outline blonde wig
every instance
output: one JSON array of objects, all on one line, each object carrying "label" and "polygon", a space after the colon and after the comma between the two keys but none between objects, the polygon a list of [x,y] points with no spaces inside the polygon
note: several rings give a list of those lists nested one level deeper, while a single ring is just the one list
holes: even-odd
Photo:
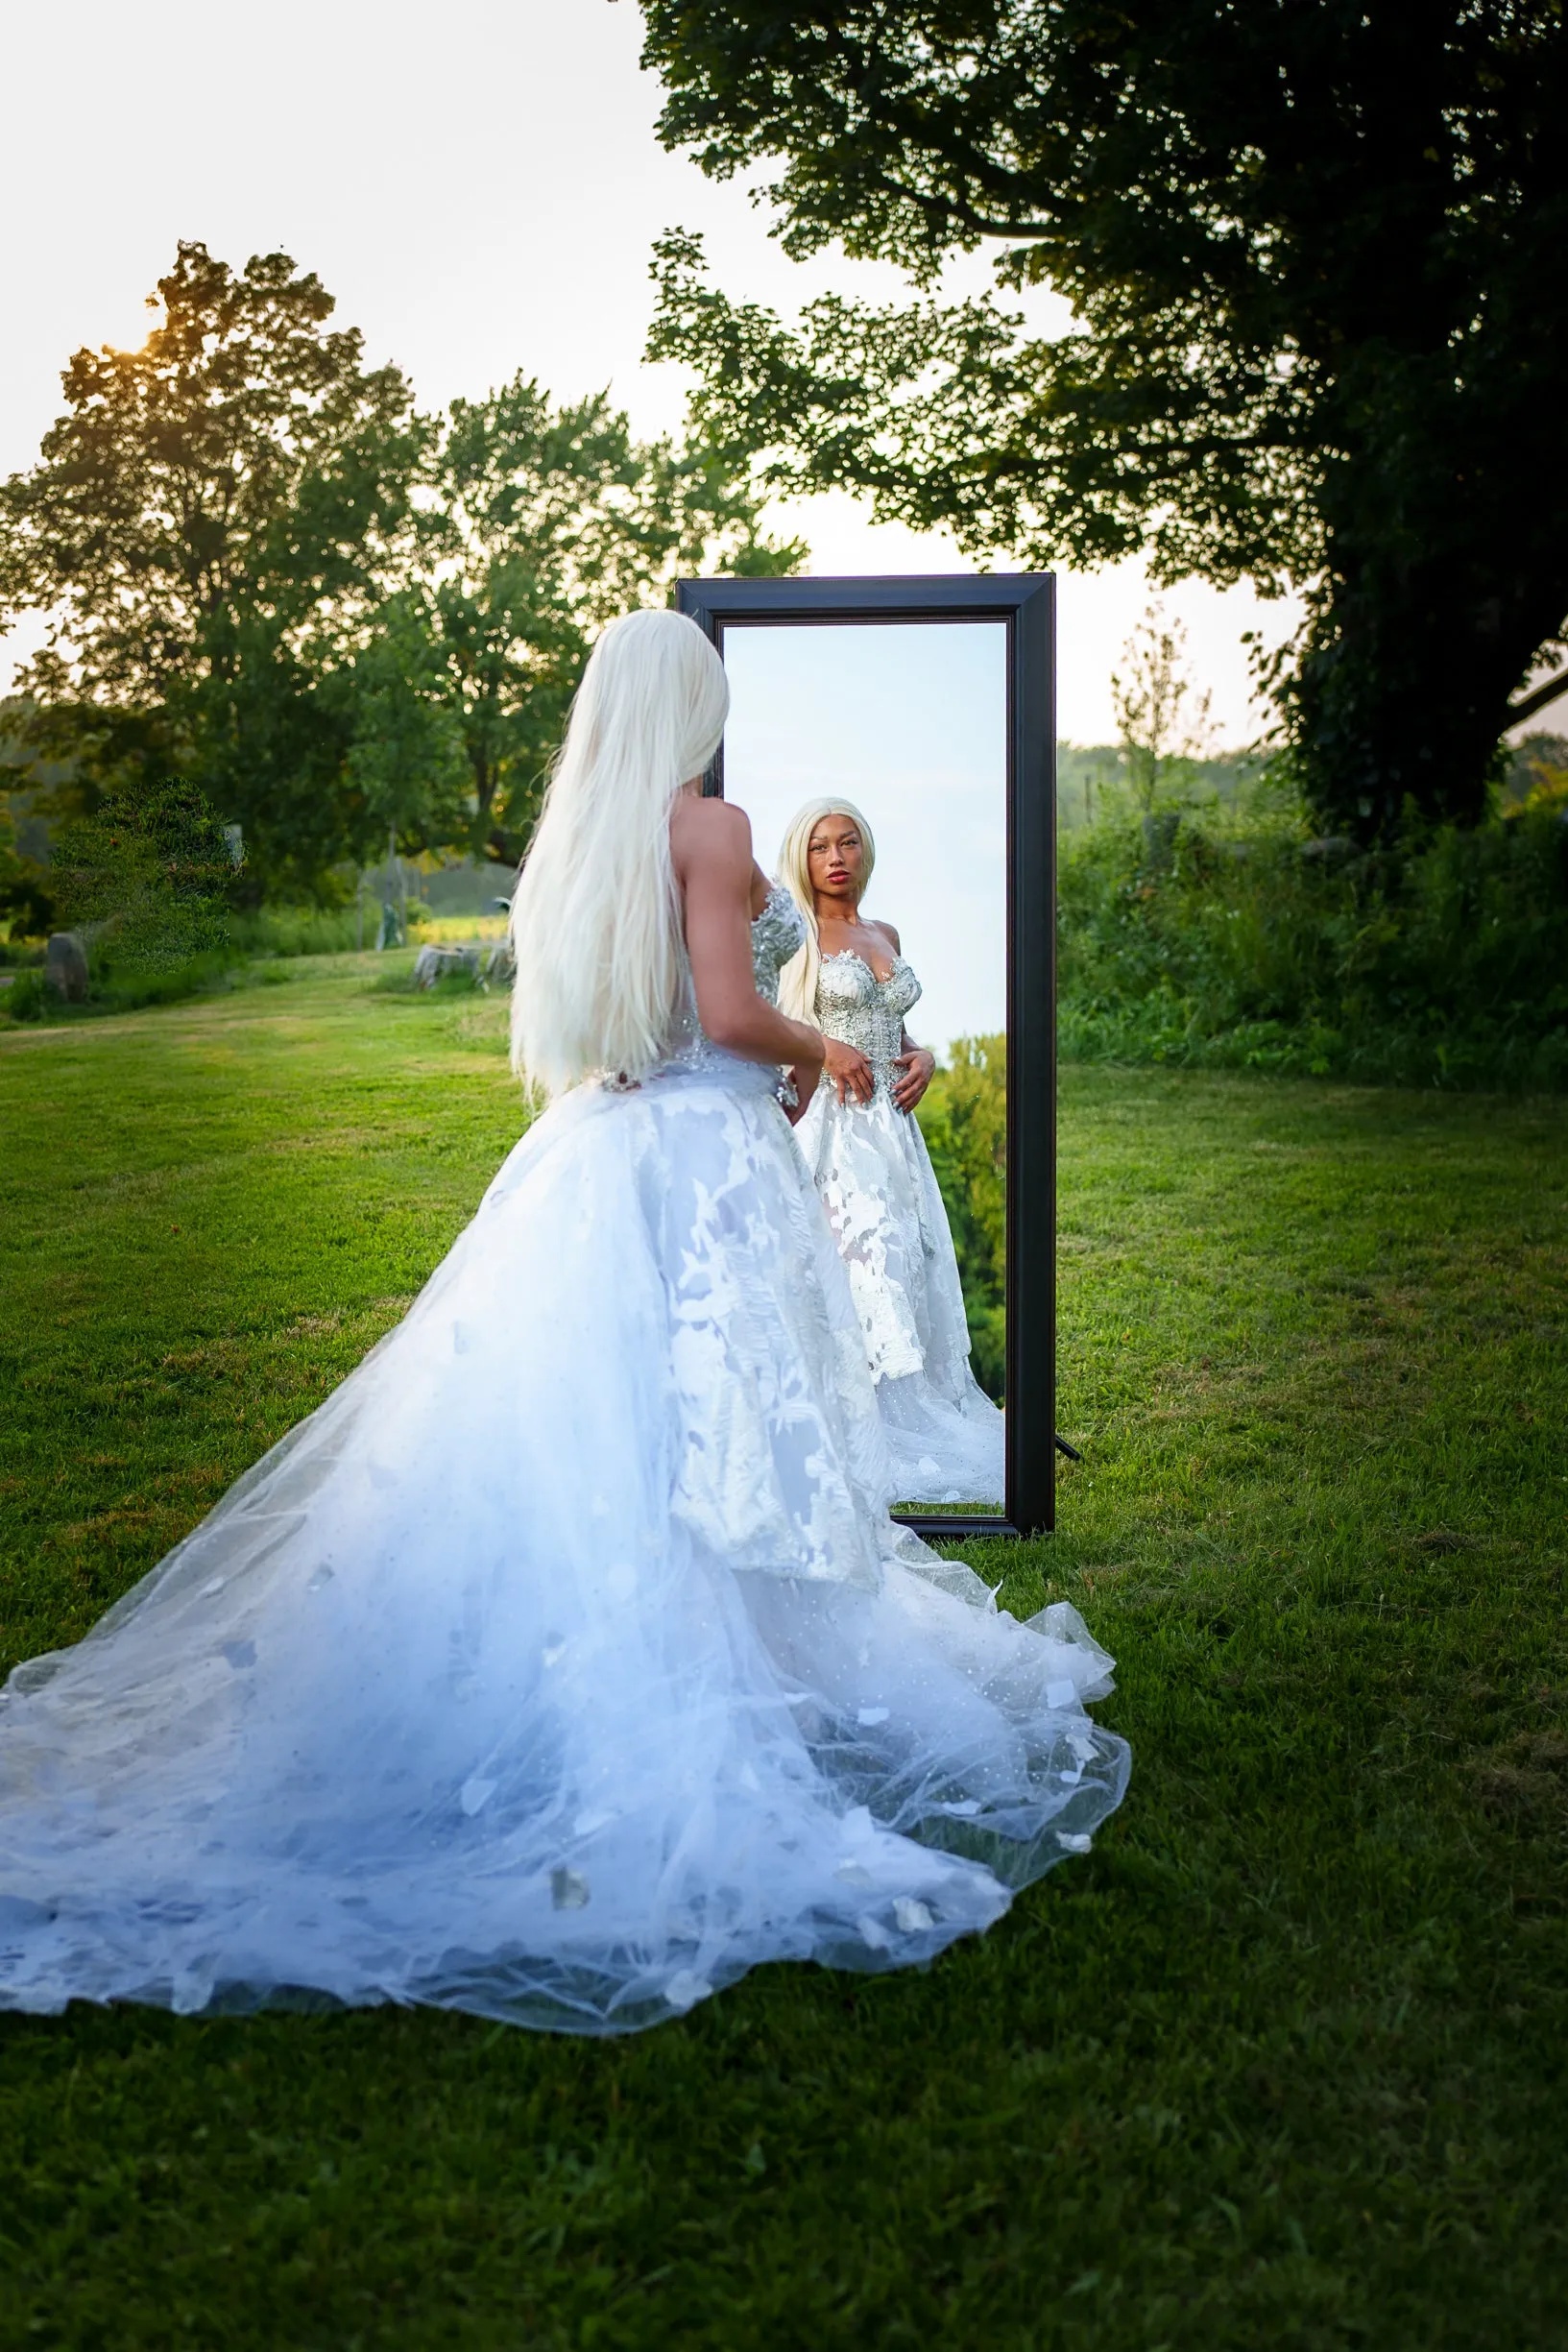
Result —
[{"label": "blonde wig", "polygon": [[511,1015],[512,1066],[533,1090],[554,1096],[595,1071],[644,1076],[668,1044],[683,976],[682,934],[668,838],[669,809],[684,783],[701,774],[720,743],[730,692],[721,660],[690,618],[662,610],[633,613],[611,623],[600,636],[585,669],[511,909],[510,930],[516,968]]},{"label": "blonde wig", "polygon": [[781,847],[777,878],[788,887],[808,925],[806,942],[780,973],[779,1008],[788,1016],[815,1026],[815,998],[821,959],[818,926],[808,855],[812,830],[826,817],[836,813],[850,818],[860,834],[864,856],[861,882],[861,897],[870,881],[876,855],[873,832],[863,813],[842,797],[815,799],[805,804],[792,817]]}]

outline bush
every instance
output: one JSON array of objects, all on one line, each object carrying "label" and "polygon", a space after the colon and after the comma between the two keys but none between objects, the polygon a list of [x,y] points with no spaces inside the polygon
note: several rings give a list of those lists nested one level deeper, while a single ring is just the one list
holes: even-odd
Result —
[{"label": "bush", "polygon": [[[108,798],[93,812],[73,816],[54,837],[48,872],[54,922],[81,937],[89,962],[87,1005],[61,1006],[39,970],[28,969],[0,998],[0,1007],[12,1021],[129,1010],[189,997],[224,982],[233,962],[229,909],[236,869],[229,837],[196,786],[177,781]],[[41,962],[37,946],[13,946],[9,958]]]},{"label": "bush", "polygon": [[41,970],[27,968],[20,972],[14,982],[0,992],[0,1012],[14,1021],[26,1022],[41,1019],[55,1000],[45,986]]},{"label": "bush", "polygon": [[954,1041],[950,1065],[937,1070],[918,1113],[947,1210],[958,1262],[976,1376],[987,1393],[1001,1402],[1004,1392],[1005,1140],[1006,1049],[1004,1036],[995,1035]]},{"label": "bush", "polygon": [[[231,922],[231,937],[237,950],[244,955],[286,958],[350,952],[360,945],[360,926],[352,905],[345,909],[304,905],[301,906],[267,906],[236,915]],[[366,907],[363,944],[374,946],[381,913],[378,907]]]},{"label": "bush", "polygon": [[0,1016],[22,1022],[50,1018],[67,1020],[132,1011],[185,1000],[227,985],[232,979],[233,959],[226,952],[151,967],[125,966],[93,976],[87,1005],[63,1005],[38,969],[25,969],[11,986],[0,991]]},{"label": "bush", "polygon": [[1070,1057],[1272,1069],[1417,1084],[1554,1089],[1568,1081],[1568,831],[1554,808],[1535,806],[1469,833],[1449,827],[1409,836],[1394,851],[1360,855],[1349,841],[1310,841],[1284,817],[1233,820],[1175,809],[1101,825],[1063,844],[1059,905],[1060,1050]]},{"label": "bush", "polygon": [[235,870],[228,837],[198,787],[172,781],[139,793],[109,797],[91,814],[78,816],[61,829],[53,845],[50,876],[62,926],[78,933],[87,945],[92,997],[126,1004],[157,1002],[202,985],[227,962],[230,951],[229,900]]},{"label": "bush", "polygon": [[234,958],[226,950],[190,958],[181,962],[122,966],[106,974],[91,985],[90,1004],[107,1012],[126,1012],[182,1001],[233,984]]}]

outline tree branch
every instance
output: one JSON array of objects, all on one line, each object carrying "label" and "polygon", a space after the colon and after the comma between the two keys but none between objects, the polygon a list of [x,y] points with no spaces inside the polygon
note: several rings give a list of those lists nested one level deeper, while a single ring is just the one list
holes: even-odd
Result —
[{"label": "tree branch", "polygon": [[1568,691],[1568,667],[1564,667],[1524,695],[1507,706],[1505,727],[1513,727],[1532,715]]},{"label": "tree branch", "polygon": [[885,194],[913,205],[934,223],[955,218],[977,234],[1005,238],[1043,239],[1052,234],[1051,224],[1029,221],[1007,223],[996,221],[977,211],[965,196],[920,190],[880,170],[872,176],[874,183]]}]

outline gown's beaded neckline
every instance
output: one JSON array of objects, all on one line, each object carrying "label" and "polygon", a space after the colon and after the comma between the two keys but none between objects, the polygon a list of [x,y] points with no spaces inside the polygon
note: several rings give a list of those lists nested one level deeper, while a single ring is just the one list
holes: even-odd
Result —
[{"label": "gown's beaded neckline", "polygon": [[892,983],[901,968],[906,970],[910,968],[901,954],[893,953],[888,973],[879,974],[870,960],[856,950],[847,948],[821,958],[822,964],[832,964],[849,960],[860,965],[870,976],[874,984],[880,988],[884,988]]},{"label": "gown's beaded neckline", "polygon": [[[895,953],[888,974],[880,978],[859,951],[846,949],[821,959],[817,984],[814,1018],[825,1035],[857,1049],[871,1064],[878,1097],[888,1096],[895,1079],[894,1058],[902,1052],[905,1018],[920,998],[923,989],[912,968],[903,956]],[[833,1087],[825,1072],[818,1085]]]}]

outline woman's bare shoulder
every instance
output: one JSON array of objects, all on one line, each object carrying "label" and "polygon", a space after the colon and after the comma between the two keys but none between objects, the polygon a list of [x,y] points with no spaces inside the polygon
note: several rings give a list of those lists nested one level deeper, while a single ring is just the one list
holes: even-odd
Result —
[{"label": "woman's bare shoulder", "polygon": [[860,920],[867,929],[880,933],[887,940],[895,956],[902,953],[900,934],[894,926],[886,921],[861,916]]},{"label": "woman's bare shoulder", "polygon": [[750,821],[742,810],[718,798],[686,795],[675,802],[670,818],[671,848],[677,866],[683,868],[694,861],[727,867],[733,864],[749,871],[752,860]]}]

